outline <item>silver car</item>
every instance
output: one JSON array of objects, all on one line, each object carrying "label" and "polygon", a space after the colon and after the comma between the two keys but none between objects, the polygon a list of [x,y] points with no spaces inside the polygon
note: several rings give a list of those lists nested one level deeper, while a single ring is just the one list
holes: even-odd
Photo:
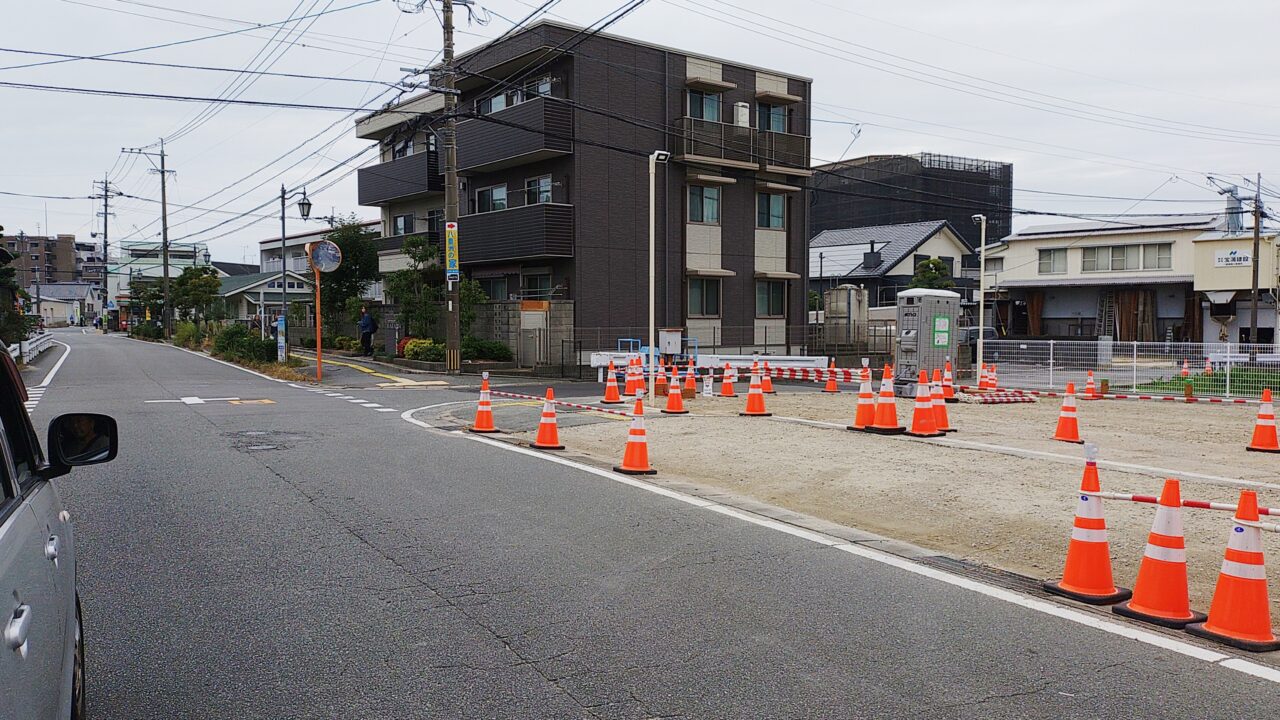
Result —
[{"label": "silver car", "polygon": [[0,353],[0,587],[0,623],[3,627],[3,645],[0,649],[0,718],[45,720],[85,718],[84,642],[77,586],[73,525],[50,480],[70,472],[72,467],[110,461],[117,453],[117,427],[109,416],[79,413],[59,416],[49,424],[47,461],[25,407],[26,391],[9,353]]}]

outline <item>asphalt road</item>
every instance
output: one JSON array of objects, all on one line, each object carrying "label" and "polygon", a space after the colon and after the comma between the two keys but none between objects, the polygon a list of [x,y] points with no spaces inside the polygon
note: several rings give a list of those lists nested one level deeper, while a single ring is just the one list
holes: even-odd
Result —
[{"label": "asphalt road", "polygon": [[[362,387],[347,399],[290,387],[173,348],[72,331],[57,334],[72,350],[32,414],[41,429],[55,414],[77,410],[107,412],[119,419],[122,447],[118,459],[56,481],[77,524],[91,710],[97,718],[874,718],[1237,718],[1257,716],[1280,700],[1280,685],[1216,664],[1122,637],[576,469],[411,425],[400,414],[413,407],[475,399],[471,389]],[[62,350],[55,350],[28,376],[36,381]],[[241,405],[213,398],[274,401]]]}]

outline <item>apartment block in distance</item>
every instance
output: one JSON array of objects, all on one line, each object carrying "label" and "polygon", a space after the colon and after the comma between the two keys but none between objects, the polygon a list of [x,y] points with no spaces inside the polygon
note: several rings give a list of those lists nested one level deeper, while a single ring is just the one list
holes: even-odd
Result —
[{"label": "apartment block in distance", "polygon": [[[579,353],[616,346],[619,337],[643,337],[649,306],[649,154],[661,150],[671,155],[656,178],[656,324],[664,328],[684,328],[702,347],[769,345],[777,353],[800,341],[805,318],[805,293],[811,80],[793,75],[606,34],[590,35],[576,27],[543,20],[516,34],[459,56],[460,111],[469,115],[458,123],[460,260],[464,274],[478,280],[494,303],[475,330],[511,343],[523,365],[558,362],[565,347]],[[384,271],[403,266],[397,251],[406,236],[418,234],[439,242],[444,187],[438,130],[443,98],[428,93],[357,121],[357,136],[379,142],[382,162],[359,171],[359,203],[382,208]]]},{"label": "apartment block in distance", "polygon": [[12,234],[0,236],[0,244],[16,257],[12,264],[16,271],[16,281],[20,287],[28,287],[39,283],[70,282],[77,279],[76,242],[74,235],[63,234],[48,236]]}]

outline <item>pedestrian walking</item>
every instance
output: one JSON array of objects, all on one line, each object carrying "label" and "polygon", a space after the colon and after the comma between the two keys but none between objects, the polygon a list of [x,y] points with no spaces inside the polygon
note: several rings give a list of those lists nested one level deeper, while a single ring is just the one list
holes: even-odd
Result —
[{"label": "pedestrian walking", "polygon": [[373,335],[378,331],[378,324],[374,318],[369,313],[367,307],[361,306],[361,315],[358,324],[358,329],[360,334],[361,352],[362,356],[373,357],[373,345],[372,347]]}]

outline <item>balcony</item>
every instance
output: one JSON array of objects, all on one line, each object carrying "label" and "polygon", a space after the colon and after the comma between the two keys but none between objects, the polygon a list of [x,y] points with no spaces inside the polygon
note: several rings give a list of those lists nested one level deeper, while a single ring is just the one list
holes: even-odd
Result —
[{"label": "balcony", "polygon": [[471,119],[457,124],[459,172],[482,173],[539,161],[572,153],[573,149],[573,124],[572,111],[563,103],[539,97],[494,113],[484,118]]},{"label": "balcony", "polygon": [[755,154],[758,161],[765,171],[807,177],[814,174],[810,168],[809,137],[780,132],[762,131],[757,133]]},{"label": "balcony", "polygon": [[428,246],[436,248],[443,257],[442,235],[441,231],[423,231],[406,234],[377,238],[372,241],[377,252],[398,251],[402,249],[407,238],[417,236],[425,239]]},{"label": "balcony", "polygon": [[424,151],[358,170],[358,205],[381,205],[422,195],[444,192],[444,183],[436,151]]},{"label": "balcony", "polygon": [[[296,257],[290,259],[288,266],[289,272],[306,273],[310,272],[310,265],[308,260],[304,257]],[[264,259],[260,265],[260,272],[273,273],[277,273],[281,271],[281,260],[277,257]]]},{"label": "balcony", "polygon": [[566,257],[573,257],[573,205],[558,203],[540,203],[498,211],[462,216],[459,221],[460,260],[463,264],[524,259]]},{"label": "balcony", "polygon": [[754,128],[686,117],[676,120],[677,130],[675,160],[744,169],[757,169],[759,164],[754,155],[754,148],[756,132]]}]

